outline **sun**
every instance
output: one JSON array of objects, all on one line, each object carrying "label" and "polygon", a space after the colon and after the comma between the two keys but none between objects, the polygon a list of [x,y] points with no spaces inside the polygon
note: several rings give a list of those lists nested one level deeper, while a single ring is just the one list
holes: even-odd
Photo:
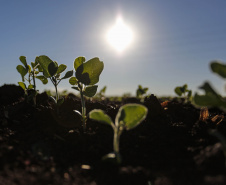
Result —
[{"label": "sun", "polygon": [[109,44],[113,47],[119,52],[121,52],[125,50],[131,43],[133,39],[133,33],[131,29],[126,25],[121,17],[117,18],[115,25],[109,29],[109,31],[107,33],[107,40]]}]

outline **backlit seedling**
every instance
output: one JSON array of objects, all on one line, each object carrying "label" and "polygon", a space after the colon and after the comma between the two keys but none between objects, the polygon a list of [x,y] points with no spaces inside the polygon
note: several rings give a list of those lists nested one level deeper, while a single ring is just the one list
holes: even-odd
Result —
[{"label": "backlit seedling", "polygon": [[148,89],[147,87],[143,87],[140,85],[139,85],[137,90],[136,91],[136,97],[140,99],[143,99],[145,94],[147,93]]},{"label": "backlit seedling", "polygon": [[125,130],[129,130],[134,128],[140,124],[146,117],[148,110],[145,106],[138,104],[124,104],[119,110],[116,116],[115,121],[115,125],[113,122],[111,118],[101,110],[97,109],[92,110],[89,114],[89,118],[93,119],[94,120],[111,126],[114,132],[113,147],[114,153],[111,153],[104,157],[106,158],[111,158],[115,159],[117,163],[120,163],[121,161],[120,155],[119,146],[120,137],[124,129]]},{"label": "backlit seedling", "polygon": [[188,88],[187,84],[182,85],[184,86],[179,86],[174,89],[176,90],[174,90],[177,95],[184,98],[186,101],[186,102],[191,101],[192,95],[192,91],[188,89]]},{"label": "backlit seedling", "polygon": [[[209,82],[204,82],[204,84],[200,87],[199,88],[205,91],[205,94],[203,95],[198,95],[200,94],[196,93],[193,100],[196,105],[200,106],[213,107],[217,107],[225,111],[226,111],[226,103],[225,98],[220,95],[211,85]],[[211,61],[210,67],[212,71],[213,72],[217,74],[221,77],[225,79],[226,77],[226,65],[221,63],[217,61],[213,61],[212,63]]]},{"label": "backlit seedling", "polygon": [[58,107],[63,103],[64,99],[62,98],[60,99],[58,92],[58,86],[61,81],[61,80],[66,79],[72,76],[73,74],[73,70],[66,72],[66,73],[61,79],[61,73],[64,72],[67,67],[67,66],[63,64],[57,65],[59,64],[55,61],[52,61],[48,56],[42,55],[37,58],[38,62],[43,69],[43,74],[46,79],[49,78],[50,80],[53,84],[55,88],[55,98],[51,96],[51,97],[57,106]]},{"label": "backlit seedling", "polygon": [[82,113],[77,110],[73,111],[80,116],[82,121],[83,126],[83,130],[85,133],[86,129],[86,118],[87,120],[86,113],[85,100],[84,96],[91,97],[92,97],[96,94],[98,86],[94,84],[97,84],[99,80],[99,77],[104,67],[103,61],[102,63],[99,59],[100,58],[93,58],[86,62],[85,61],[85,57],[79,57],[75,59],[74,64],[75,73],[75,77],[71,77],[69,80],[69,84],[74,85],[72,88],[80,92],[81,101],[82,107]]},{"label": "backlit seedling", "polygon": [[[35,78],[36,78],[42,81],[43,84],[45,84],[49,81],[43,76],[42,75],[38,75],[42,70],[42,69],[38,62],[36,57],[35,62],[31,62],[31,65],[27,64],[26,57],[24,56],[20,56],[19,58],[21,62],[24,65],[19,65],[16,67],[17,71],[21,74],[22,80],[22,82],[18,82],[19,85],[24,89],[26,97],[28,98],[28,100],[32,99],[34,105],[36,105],[36,97],[37,93],[36,88],[36,83]],[[26,80],[28,83],[28,87],[25,82]]]}]

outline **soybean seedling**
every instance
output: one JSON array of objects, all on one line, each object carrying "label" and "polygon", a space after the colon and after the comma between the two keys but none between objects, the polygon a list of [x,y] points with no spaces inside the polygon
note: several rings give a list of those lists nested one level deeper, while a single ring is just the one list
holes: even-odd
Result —
[{"label": "soybean seedling", "polygon": [[136,97],[142,99],[143,99],[143,96],[147,93],[148,89],[147,87],[143,87],[140,85],[139,85],[137,90],[136,91]]},{"label": "soybean seedling", "polygon": [[67,67],[67,66],[63,64],[57,65],[59,64],[55,61],[52,61],[48,56],[42,55],[37,58],[38,62],[43,69],[43,74],[45,78],[49,78],[50,80],[53,84],[55,88],[55,98],[51,96],[51,97],[57,106],[58,107],[63,103],[64,99],[60,99],[58,92],[58,86],[61,81],[61,80],[66,79],[72,76],[73,74],[73,70],[66,72],[66,73],[61,79],[61,73],[64,72]]},{"label": "soybean seedling", "polygon": [[121,107],[120,108],[116,116],[115,121],[115,125],[113,122],[111,118],[101,110],[96,109],[92,110],[89,114],[89,118],[93,119],[94,120],[111,126],[113,130],[114,133],[113,146],[114,153],[111,153],[106,156],[108,158],[114,158],[118,164],[119,163],[121,162],[119,150],[119,145],[120,137],[124,129],[125,130],[129,130],[134,128],[140,124],[146,117],[148,110],[145,106],[138,104],[126,104]]},{"label": "soybean seedling", "polygon": [[[218,107],[225,111],[226,109],[226,102],[224,98],[217,92],[215,90],[210,84],[209,82],[205,82],[201,87],[198,87],[206,92],[205,93],[204,95],[198,95],[200,94],[196,93],[193,100],[195,104],[199,106],[214,107]],[[217,61],[214,61],[210,63],[210,67],[212,71],[213,72],[217,74],[221,77],[225,79],[226,77],[226,65],[221,63]]]},{"label": "soybean seedling", "polygon": [[86,129],[86,118],[87,120],[86,113],[85,100],[84,96],[91,97],[92,97],[96,94],[98,86],[94,84],[97,84],[99,80],[99,77],[104,67],[103,61],[102,63],[99,59],[100,58],[93,58],[86,62],[85,61],[85,57],[79,57],[75,59],[74,64],[75,73],[75,77],[71,77],[68,82],[72,85],[77,85],[72,87],[74,89],[80,92],[81,102],[82,108],[82,112],[77,111],[79,110],[74,110],[74,112],[80,116],[82,121],[83,126],[83,130],[85,133]]},{"label": "soybean seedling", "polygon": [[[35,98],[37,94],[36,87],[36,83],[35,78],[36,78],[42,81],[43,84],[45,84],[49,81],[43,76],[41,75],[38,76],[37,74],[42,71],[42,69],[37,60],[37,58],[36,56],[35,62],[31,62],[31,65],[27,64],[26,57],[24,56],[20,56],[19,59],[23,65],[19,65],[16,67],[17,71],[21,74],[22,80],[22,82],[18,82],[19,85],[24,89],[25,93],[26,96],[28,100],[31,99],[33,100],[33,104],[36,105],[36,98]],[[27,81],[28,82],[28,86],[26,86],[25,81]],[[27,74],[27,78],[26,76]]]},{"label": "soybean seedling", "polygon": [[176,90],[174,90],[177,95],[181,97],[185,98],[186,102],[190,101],[192,97],[192,91],[188,89],[188,88],[187,84],[182,85],[184,86],[179,86],[174,89]]}]

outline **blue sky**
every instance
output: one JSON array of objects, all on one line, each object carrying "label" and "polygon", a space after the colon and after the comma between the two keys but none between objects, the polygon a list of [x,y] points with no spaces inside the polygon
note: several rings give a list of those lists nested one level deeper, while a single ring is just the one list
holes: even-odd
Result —
[{"label": "blue sky", "polygon": [[[100,77],[99,85],[99,89],[106,85],[107,88],[106,95],[121,95],[125,93],[130,93],[134,95],[139,84],[150,89],[147,93],[152,93],[158,96],[169,95],[175,95],[174,90],[175,87],[187,83],[189,87],[194,91],[198,91],[198,87],[206,80],[210,81],[219,92],[224,93],[224,80],[212,73],[209,68],[210,61],[218,59],[226,63],[226,0],[161,0],[157,1],[151,0],[124,0],[120,1],[88,0],[81,1],[71,0],[41,0],[37,1],[33,0],[0,0],[0,47],[1,65],[0,70],[1,76],[0,81],[0,85],[7,84],[17,84],[21,79],[20,75],[16,70],[16,66],[20,64],[19,56],[23,55],[27,57],[28,64],[34,60],[36,56],[42,55],[46,55],[60,64],[62,63],[67,65],[69,70],[73,70],[73,62],[76,57],[81,56],[85,56],[87,60],[98,56],[104,63],[104,69]],[[108,29],[114,24],[116,19],[120,13],[125,23],[130,26],[134,33],[134,39],[130,46],[125,51],[120,54],[111,47],[107,42],[105,36]],[[73,91],[66,79],[59,84],[59,88]],[[49,89],[53,89],[53,85],[49,82],[47,85],[43,85],[40,81],[37,85],[39,90]]]}]

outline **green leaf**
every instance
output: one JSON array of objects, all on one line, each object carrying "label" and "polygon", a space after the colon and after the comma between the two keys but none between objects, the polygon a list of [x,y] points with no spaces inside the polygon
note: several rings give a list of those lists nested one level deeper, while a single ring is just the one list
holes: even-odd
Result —
[{"label": "green leaf", "polygon": [[226,78],[226,65],[224,64],[219,63],[221,62],[215,61],[211,63],[210,66],[213,72],[216,73],[223,78]]},{"label": "green leaf", "polygon": [[31,73],[31,66],[29,65],[27,65],[28,69],[28,72]]},{"label": "green leaf", "polygon": [[217,97],[212,94],[200,95],[199,95],[196,93],[193,99],[194,103],[199,106],[205,106],[209,107],[210,106],[217,107],[221,106],[222,103],[220,99],[216,98]]},{"label": "green leaf", "polygon": [[78,87],[71,87],[74,89],[78,91],[80,91]]},{"label": "green leaf", "polygon": [[33,89],[34,87],[34,86],[30,84],[28,87],[28,89]]},{"label": "green leaf", "polygon": [[211,93],[212,94],[217,97],[222,97],[216,92],[215,91],[212,87],[208,82],[205,82],[204,85],[199,87],[199,88],[204,90],[206,93],[207,94]]},{"label": "green leaf", "polygon": [[205,95],[199,95],[196,93],[193,99],[194,103],[199,106],[215,107],[226,108],[226,103],[223,99],[211,86],[208,82],[205,82],[203,86],[199,87],[205,91]]},{"label": "green leaf", "polygon": [[[50,63],[54,63],[53,62],[48,56],[42,55],[43,56],[36,57],[36,59],[40,65],[43,71],[43,75],[48,78],[52,76],[50,75],[48,67],[49,67]],[[54,65],[55,67],[55,64]]]},{"label": "green leaf", "polygon": [[24,56],[20,56],[19,59],[25,67],[26,68],[27,68],[27,64],[26,57]]},{"label": "green leaf", "polygon": [[26,90],[26,86],[25,83],[21,82],[18,82],[19,86],[25,90]]},{"label": "green leaf", "polygon": [[57,73],[58,74],[62,73],[64,71],[66,71],[64,70],[68,67],[66,65],[62,64],[60,64],[58,68]]},{"label": "green leaf", "polygon": [[181,87],[176,87],[174,91],[175,91],[175,92],[178,96],[182,96],[182,94]]},{"label": "green leaf", "polygon": [[85,62],[85,57],[80,57],[82,56],[78,57],[77,57],[74,62],[74,67],[76,71],[78,67]]},{"label": "green leaf", "polygon": [[48,71],[51,77],[52,77],[57,73],[58,69],[58,64],[54,61],[55,62],[51,62],[48,66]]},{"label": "green leaf", "polygon": [[47,84],[48,83],[48,79],[44,76],[36,76],[37,79],[41,80],[43,84]]},{"label": "green leaf", "polygon": [[118,114],[117,112],[115,123],[116,127],[120,126],[119,125],[119,124],[123,124],[123,126],[127,129],[125,130],[129,130],[135,127],[141,123],[146,117],[148,110],[145,106],[138,104],[126,104],[120,108]]},{"label": "green leaf", "polygon": [[143,95],[148,91],[148,88],[144,88],[140,85],[139,84],[137,91],[136,90],[136,95],[138,98]]},{"label": "green leaf", "polygon": [[84,95],[88,97],[92,97],[96,94],[98,86],[96,85],[92,86],[88,86],[85,88]]},{"label": "green leaf", "polygon": [[62,79],[65,79],[71,77],[73,74],[73,70],[69,71],[68,71]]},{"label": "green leaf", "polygon": [[114,125],[110,117],[106,114],[105,114],[103,110],[97,109],[92,110],[89,114],[89,118],[102,123],[107,124],[112,126],[113,125]]},{"label": "green leaf", "polygon": [[21,65],[18,65],[16,68],[19,73],[21,74],[22,80],[24,83],[24,76],[28,73],[28,69],[27,69]]},{"label": "green leaf", "polygon": [[104,67],[103,61],[102,63],[99,59],[100,58],[94,58],[84,63],[77,68],[76,73],[76,78],[82,83],[86,85],[92,85],[96,84],[99,80],[99,77]]},{"label": "green leaf", "polygon": [[77,85],[78,83],[77,79],[75,78],[77,77],[72,77],[69,79],[69,83],[72,85]]},{"label": "green leaf", "polygon": [[187,86],[188,87],[186,83],[185,86],[184,84],[181,88],[181,90],[184,94],[187,90]]}]

